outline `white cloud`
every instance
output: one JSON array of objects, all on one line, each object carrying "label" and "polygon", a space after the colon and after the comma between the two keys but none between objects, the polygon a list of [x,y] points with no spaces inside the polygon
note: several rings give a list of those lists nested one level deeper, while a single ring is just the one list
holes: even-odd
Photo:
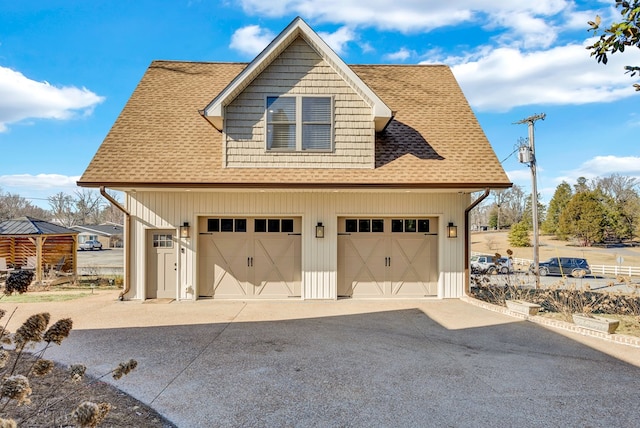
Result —
[{"label": "white cloud", "polygon": [[577,168],[569,172],[564,176],[555,178],[558,183],[564,180],[570,183],[576,182],[577,178],[582,177],[590,179],[597,177],[604,177],[615,173],[624,176],[630,176],[640,179],[640,156],[634,156],[618,157],[620,156],[606,155],[608,156],[598,156],[584,162]]},{"label": "white cloud", "polygon": [[508,177],[510,181],[516,183],[521,182],[525,182],[528,180],[529,184],[531,181],[531,172],[529,168],[524,165],[521,170],[516,170],[506,171]]},{"label": "white cloud", "polygon": [[99,96],[85,88],[80,88],[69,86],[56,87],[46,82],[40,82],[29,79],[21,73],[5,67],[0,66],[0,132],[6,131],[9,124],[16,123],[26,119],[56,119],[61,120],[70,119],[79,114],[91,114],[95,106],[104,101],[105,97]]},{"label": "white cloud", "polygon": [[233,49],[252,56],[255,56],[263,50],[273,39],[276,36],[267,29],[264,29],[257,25],[249,25],[241,28],[235,31],[231,38],[231,41],[229,47]]},{"label": "white cloud", "polygon": [[319,36],[338,54],[343,54],[346,48],[347,43],[352,41],[356,39],[355,33],[351,29],[347,27],[342,27],[333,33],[319,32]]},{"label": "white cloud", "polygon": [[547,48],[557,39],[557,30],[545,19],[533,15],[528,11],[510,11],[495,14],[491,19],[493,21],[490,27],[504,28],[509,29],[496,39],[503,45],[520,46],[525,49],[538,48]]},{"label": "white cloud", "polygon": [[[518,106],[533,105],[576,105],[601,102],[609,102],[636,95],[632,84],[634,80],[624,73],[623,66],[629,63],[640,63],[640,50],[631,50],[622,55],[613,55],[606,66],[596,62],[585,48],[590,41],[586,41],[584,45],[572,44],[531,52],[506,47],[487,51],[485,47],[480,50],[482,57],[474,59],[472,54],[464,57],[466,61],[453,66],[452,70],[464,91],[470,103],[479,110],[503,112]],[[454,62],[456,58],[448,58]]]},{"label": "white cloud", "polygon": [[384,57],[385,59],[393,61],[404,61],[411,57],[414,53],[414,52],[407,49],[403,47],[399,50],[393,53],[387,54]]},{"label": "white cloud", "polygon": [[19,195],[29,200],[35,205],[45,209],[49,209],[48,198],[60,192],[71,195],[79,189],[75,182],[80,179],[80,176],[69,176],[58,174],[30,174],[0,175],[0,191]]},{"label": "white cloud", "polygon": [[34,175],[28,174],[2,175],[0,177],[0,187],[6,190],[10,188],[35,189],[41,190],[61,188],[68,189],[72,189],[76,188],[76,181],[80,179],[80,176],[69,176],[57,174],[43,174]]},{"label": "white cloud", "polygon": [[[526,16],[542,18],[553,16],[572,7],[573,2],[569,0],[513,1],[509,2],[502,0],[464,0],[453,2],[444,2],[440,0],[396,0],[392,2],[385,0],[326,0],[322,1],[310,0],[272,0],[268,2],[261,0],[241,0],[242,7],[247,14],[259,16],[279,17],[295,14],[320,22],[345,24],[351,27],[373,27],[384,30],[393,30],[406,33],[431,30],[447,26],[455,26],[465,22],[498,22],[501,15],[519,16],[518,20],[525,20]],[[530,28],[526,26],[518,26],[518,30],[526,34]],[[504,22],[508,28],[513,28],[508,22]]]},{"label": "white cloud", "polygon": [[596,15],[602,16],[603,14],[600,10],[600,12],[593,10],[579,11],[571,10],[564,14],[563,28],[567,29],[580,30],[586,31],[588,28],[588,22],[595,20]]}]

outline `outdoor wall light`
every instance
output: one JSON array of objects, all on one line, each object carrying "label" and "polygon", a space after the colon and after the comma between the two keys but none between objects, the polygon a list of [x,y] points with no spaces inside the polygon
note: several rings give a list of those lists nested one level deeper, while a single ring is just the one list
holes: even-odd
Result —
[{"label": "outdoor wall light", "polygon": [[180,237],[183,238],[190,238],[190,226],[188,222],[185,222],[179,227],[180,231]]},{"label": "outdoor wall light", "polygon": [[322,223],[323,222],[318,222],[315,228],[315,234],[316,238],[324,238],[324,227]]},{"label": "outdoor wall light", "polygon": [[457,226],[456,226],[451,222],[449,222],[447,228],[447,237],[450,238],[457,238]]}]

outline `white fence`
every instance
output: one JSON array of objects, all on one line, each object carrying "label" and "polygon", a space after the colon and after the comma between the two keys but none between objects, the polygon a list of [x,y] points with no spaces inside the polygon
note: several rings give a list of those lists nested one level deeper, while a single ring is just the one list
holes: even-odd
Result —
[{"label": "white fence", "polygon": [[640,267],[622,266],[593,265],[590,265],[592,274],[605,275],[611,275],[615,276],[619,275],[628,276],[640,276]]},{"label": "white fence", "polygon": [[84,266],[76,268],[78,275],[83,276],[124,276],[124,271],[123,267],[113,266],[105,266],[101,267],[91,266]]}]

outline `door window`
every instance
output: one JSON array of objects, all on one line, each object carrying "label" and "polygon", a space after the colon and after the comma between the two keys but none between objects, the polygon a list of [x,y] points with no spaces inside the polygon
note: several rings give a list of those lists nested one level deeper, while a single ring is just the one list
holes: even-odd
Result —
[{"label": "door window", "polygon": [[156,248],[173,248],[173,235],[171,234],[153,234],[153,247]]}]

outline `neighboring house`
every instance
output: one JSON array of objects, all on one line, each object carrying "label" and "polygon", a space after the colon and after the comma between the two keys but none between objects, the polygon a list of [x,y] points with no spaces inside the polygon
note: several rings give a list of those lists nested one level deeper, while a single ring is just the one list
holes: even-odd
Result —
[{"label": "neighboring house", "polygon": [[78,244],[81,244],[89,240],[97,240],[102,243],[103,248],[121,248],[123,245],[123,226],[121,225],[109,223],[98,225],[80,225],[74,226],[71,228],[79,232],[78,237]]},{"label": "neighboring house", "polygon": [[[339,297],[422,298],[458,298],[465,293],[468,264],[468,211],[471,207],[471,192],[512,186],[449,68],[441,65],[346,65],[304,21],[298,17],[249,64],[153,61],[78,183],[83,186],[117,189],[125,192],[125,299],[172,298],[180,300],[205,297],[238,299],[267,298],[335,299]],[[447,237],[457,229],[457,237]]]}]

